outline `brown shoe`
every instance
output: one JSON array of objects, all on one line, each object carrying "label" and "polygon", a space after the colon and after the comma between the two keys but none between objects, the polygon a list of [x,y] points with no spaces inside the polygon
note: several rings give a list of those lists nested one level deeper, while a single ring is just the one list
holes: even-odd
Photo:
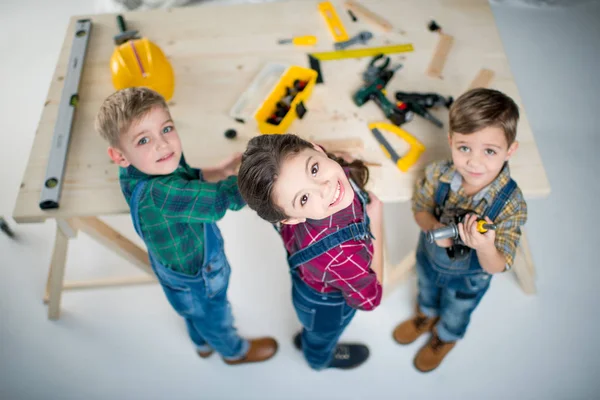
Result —
[{"label": "brown shoe", "polygon": [[197,354],[202,358],[207,358],[213,354],[213,350],[211,349],[212,350],[204,351],[197,350]]},{"label": "brown shoe", "polygon": [[439,318],[430,318],[419,312],[412,318],[399,324],[395,329],[393,333],[394,339],[400,344],[406,345],[413,342],[424,333],[431,331],[438,319]]},{"label": "brown shoe", "polygon": [[265,338],[254,339],[249,341],[250,347],[245,357],[237,360],[228,360],[224,359],[224,362],[229,365],[236,365],[248,363],[259,362],[265,361],[273,357],[276,353],[278,349],[278,344],[275,339],[267,337]]},{"label": "brown shoe", "polygon": [[430,340],[417,354],[414,360],[414,364],[417,369],[422,372],[429,372],[437,368],[441,363],[444,358],[452,349],[455,346],[456,342],[445,342],[440,339],[435,331],[434,332]]}]

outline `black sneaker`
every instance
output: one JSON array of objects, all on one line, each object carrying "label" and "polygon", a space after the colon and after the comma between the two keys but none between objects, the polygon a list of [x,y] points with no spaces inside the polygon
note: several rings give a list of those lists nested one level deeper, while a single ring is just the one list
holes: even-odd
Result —
[{"label": "black sneaker", "polygon": [[328,368],[347,369],[356,368],[365,362],[369,357],[370,352],[368,347],[362,344],[338,344],[335,351],[334,356]]},{"label": "black sneaker", "polygon": [[302,350],[301,333],[301,331],[294,336],[293,341],[295,348],[300,351]]},{"label": "black sneaker", "polygon": [[[370,354],[369,349],[367,346],[360,344],[337,344],[333,359],[328,368],[345,369],[351,369],[359,366],[367,360]],[[300,351],[302,350],[301,331],[294,336],[293,340],[295,348]]]}]

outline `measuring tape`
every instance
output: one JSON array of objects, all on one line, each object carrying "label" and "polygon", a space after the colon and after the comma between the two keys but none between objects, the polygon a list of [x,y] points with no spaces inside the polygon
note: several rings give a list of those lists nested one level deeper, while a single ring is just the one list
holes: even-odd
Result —
[{"label": "measuring tape", "polygon": [[345,59],[353,58],[372,57],[381,54],[388,54],[406,52],[412,52],[414,49],[412,44],[408,43],[406,44],[394,45],[386,46],[337,51],[312,53],[308,55],[310,67],[318,72],[317,83],[322,83],[323,81],[320,65],[320,61],[325,61]]},{"label": "measuring tape", "polygon": [[59,208],[59,201],[62,188],[66,159],[75,109],[79,102],[78,90],[92,24],[90,19],[77,20],[75,27],[75,32],[60,102],[58,112],[57,121],[55,125],[53,138],[39,205],[42,210]]}]

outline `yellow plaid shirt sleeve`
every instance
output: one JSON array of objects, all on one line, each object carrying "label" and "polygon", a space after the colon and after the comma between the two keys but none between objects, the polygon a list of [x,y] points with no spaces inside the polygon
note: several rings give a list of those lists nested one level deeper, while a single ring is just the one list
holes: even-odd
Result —
[{"label": "yellow plaid shirt sleeve", "polygon": [[527,205],[521,191],[517,188],[513,193],[510,199],[496,220],[497,227],[496,231],[495,246],[505,257],[506,263],[510,268],[513,265],[517,247],[519,243],[521,235],[521,227],[527,222]]},{"label": "yellow plaid shirt sleeve", "polygon": [[425,175],[416,183],[412,198],[412,209],[413,213],[424,211],[433,214],[435,207],[435,191],[439,183],[439,179],[442,173],[442,163],[436,162],[427,166],[425,170]]}]

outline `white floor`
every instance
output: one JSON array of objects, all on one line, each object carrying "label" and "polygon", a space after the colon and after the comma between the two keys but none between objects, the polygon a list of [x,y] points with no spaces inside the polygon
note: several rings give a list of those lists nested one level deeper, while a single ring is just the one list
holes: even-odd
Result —
[{"label": "white floor", "polygon": [[[423,376],[412,368],[412,358],[423,341],[405,348],[394,344],[390,335],[395,324],[410,315],[415,291],[414,277],[400,287],[375,312],[359,314],[343,338],[368,342],[373,354],[368,363],[355,371],[312,372],[289,341],[299,326],[289,300],[289,284],[281,246],[272,229],[247,210],[230,214],[221,222],[234,272],[230,287],[230,295],[240,332],[248,336],[272,334],[280,341],[280,353],[270,362],[254,366],[228,367],[216,357],[201,361],[193,352],[181,320],[171,310],[157,285],[152,286],[66,293],[63,298],[63,317],[57,322],[48,321],[42,299],[54,228],[51,223],[18,226],[11,222],[20,239],[15,242],[0,234],[0,399],[413,399],[600,399],[599,287],[600,269],[595,255],[600,221],[595,207],[600,194],[594,159],[600,148],[600,81],[596,72],[600,65],[600,2],[580,1],[578,7],[516,7],[514,1],[496,1],[494,11],[504,44],[542,155],[553,190],[549,199],[530,201],[529,235],[538,272],[538,296],[528,297],[520,291],[511,275],[499,276],[475,315],[469,333],[437,371]],[[2,121],[0,155],[0,215],[10,216],[69,15],[102,11],[101,2],[68,0],[55,1],[4,1],[0,6],[0,116]],[[138,273],[134,269],[81,234],[70,248],[66,277],[77,278]],[[415,243],[416,231],[388,224],[389,240],[404,244],[393,257],[398,258]],[[386,215],[397,221],[411,220],[408,205],[386,207]],[[126,216],[108,220],[131,238],[136,237]],[[234,233],[248,242],[232,239]]]}]

